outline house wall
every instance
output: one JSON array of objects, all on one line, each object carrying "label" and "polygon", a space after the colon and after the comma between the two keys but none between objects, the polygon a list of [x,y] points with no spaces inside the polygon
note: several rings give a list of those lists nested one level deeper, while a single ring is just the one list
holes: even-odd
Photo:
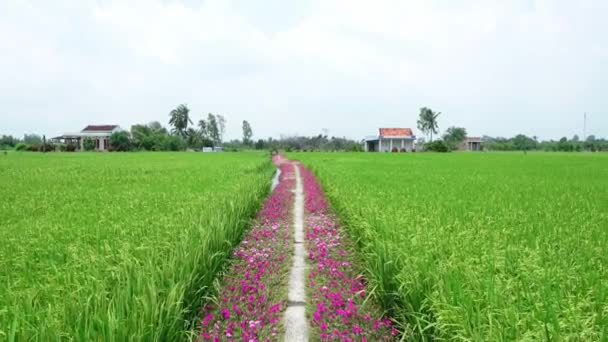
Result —
[{"label": "house wall", "polygon": [[399,150],[404,147],[408,151],[413,151],[413,140],[409,139],[399,138],[392,139],[388,138],[381,139],[380,150],[382,152],[391,152],[393,147]]},{"label": "house wall", "polygon": [[480,151],[482,150],[480,141],[470,141],[464,140],[458,147],[459,150],[464,151]]}]

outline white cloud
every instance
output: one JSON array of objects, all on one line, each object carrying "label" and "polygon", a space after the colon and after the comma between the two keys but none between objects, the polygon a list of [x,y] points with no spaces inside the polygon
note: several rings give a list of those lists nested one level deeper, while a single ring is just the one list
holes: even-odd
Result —
[{"label": "white cloud", "polygon": [[591,0],[574,3],[560,0],[477,1],[311,0],[288,2],[269,0],[253,4],[239,0],[175,1],[164,0],[106,1],[42,1],[8,0],[0,3],[0,100],[5,106],[0,116],[5,132],[19,134],[28,131],[59,133],[93,122],[117,122],[126,126],[141,121],[164,120],[171,107],[186,101],[197,115],[218,111],[228,117],[230,137],[238,137],[242,119],[248,119],[259,136],[293,133],[312,134],[329,127],[330,134],[361,136],[381,125],[414,126],[417,108],[426,104],[443,112],[443,125],[464,125],[474,134],[512,135],[521,132],[547,137],[577,134],[578,112],[584,110],[596,114],[594,133],[601,135],[608,130],[608,115],[601,115],[608,104],[603,89],[608,77],[608,27],[602,16],[608,5]]}]

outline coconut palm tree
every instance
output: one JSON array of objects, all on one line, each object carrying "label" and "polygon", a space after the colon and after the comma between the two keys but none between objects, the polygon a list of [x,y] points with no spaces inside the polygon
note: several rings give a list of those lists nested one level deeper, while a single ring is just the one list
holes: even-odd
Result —
[{"label": "coconut palm tree", "polygon": [[419,128],[422,132],[426,134],[430,134],[430,141],[433,142],[433,134],[437,134],[438,127],[437,118],[442,112],[435,112],[430,109],[431,108],[423,107],[420,110],[419,119],[417,123]]},{"label": "coconut palm tree", "polygon": [[172,110],[169,115],[170,117],[169,124],[174,127],[173,131],[182,137],[186,137],[186,132],[189,123],[192,124],[192,122],[189,116],[189,108],[184,104],[180,104],[177,108]]}]

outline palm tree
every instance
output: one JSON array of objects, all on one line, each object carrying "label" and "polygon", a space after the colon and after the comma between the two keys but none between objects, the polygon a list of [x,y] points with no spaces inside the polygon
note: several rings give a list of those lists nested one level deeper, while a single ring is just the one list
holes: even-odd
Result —
[{"label": "palm tree", "polygon": [[433,134],[437,134],[438,125],[437,121],[437,117],[442,113],[440,112],[434,112],[429,108],[423,106],[420,110],[419,119],[417,123],[419,128],[422,132],[426,134],[430,134],[430,141],[433,142]]},{"label": "palm tree", "polygon": [[188,123],[193,124],[189,116],[189,108],[184,104],[180,104],[177,108],[172,110],[169,115],[170,117],[169,124],[173,126],[176,133],[183,137],[187,136],[186,135],[186,131],[188,126]]}]

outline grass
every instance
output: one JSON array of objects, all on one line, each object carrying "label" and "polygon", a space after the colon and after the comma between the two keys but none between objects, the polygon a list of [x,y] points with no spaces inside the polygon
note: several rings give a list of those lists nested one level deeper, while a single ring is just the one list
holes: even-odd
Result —
[{"label": "grass", "polygon": [[0,158],[0,262],[0,340],[34,340],[123,341],[128,340],[165,341],[184,340],[196,333],[200,309],[226,259],[243,235],[251,218],[268,192],[273,168],[267,156],[257,153],[212,154],[190,153],[95,153],[57,154],[12,153]]},{"label": "grass", "polygon": [[335,210],[357,243],[372,290],[386,309],[403,324],[406,338],[420,340],[450,339],[483,341],[496,340],[608,340],[608,201],[608,154],[485,153],[413,154],[315,153],[292,153],[289,157],[301,160],[317,174]]}]

